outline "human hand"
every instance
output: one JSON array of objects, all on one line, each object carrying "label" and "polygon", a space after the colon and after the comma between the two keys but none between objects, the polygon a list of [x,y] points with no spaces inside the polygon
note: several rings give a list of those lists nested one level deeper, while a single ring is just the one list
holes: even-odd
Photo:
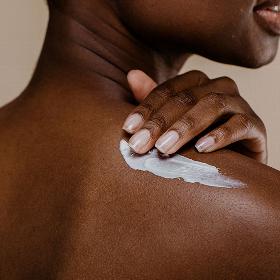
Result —
[{"label": "human hand", "polygon": [[[149,151],[154,146],[163,154],[173,154],[195,137],[201,135],[209,127],[216,124],[215,128],[199,139],[195,146],[199,152],[208,153],[238,142],[240,152],[263,163],[267,163],[267,143],[266,130],[262,121],[254,112],[246,101],[240,95],[236,83],[228,77],[223,77],[211,80],[203,73],[199,71],[192,71],[169,80],[159,86],[141,70],[133,70],[128,73],[128,81],[135,98],[140,103],[127,118],[123,126],[124,131],[134,135],[129,139],[129,145],[136,153],[143,154]],[[216,126],[220,121],[222,124]]]}]

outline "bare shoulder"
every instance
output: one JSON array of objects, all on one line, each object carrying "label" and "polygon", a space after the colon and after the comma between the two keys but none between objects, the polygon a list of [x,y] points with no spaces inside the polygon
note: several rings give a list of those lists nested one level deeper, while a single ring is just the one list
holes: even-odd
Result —
[{"label": "bare shoulder", "polygon": [[[210,156],[201,156],[192,151],[186,151],[184,155],[195,160],[217,166],[222,173],[245,183],[246,187],[238,189],[225,189],[187,183],[180,180],[162,178],[151,173],[131,169],[124,160],[119,150],[120,134],[105,141],[110,136],[103,133],[104,140],[93,141],[99,148],[92,155],[92,169],[83,186],[83,198],[80,202],[78,226],[71,237],[78,240],[74,251],[65,250],[67,256],[71,253],[73,258],[69,264],[66,275],[85,275],[98,272],[105,278],[116,277],[128,279],[136,275],[141,279],[168,279],[182,277],[201,278],[211,275],[214,279],[222,279],[229,273],[240,279],[258,277],[260,272],[265,278],[272,273],[279,274],[280,247],[279,232],[280,228],[279,187],[279,172],[254,162],[240,155],[227,151],[222,151]],[[98,264],[101,259],[103,263],[109,263],[110,273],[100,268]],[[95,253],[84,255],[85,251]],[[83,266],[73,265],[82,262]]]},{"label": "bare shoulder", "polygon": [[[265,276],[272,271],[279,274],[280,247],[279,172],[250,160],[240,155],[227,151],[202,156],[190,150],[183,152],[184,156],[216,166],[226,175],[244,182],[247,187],[239,189],[214,188],[156,176],[151,173],[131,169],[124,160],[119,149],[119,145],[124,136],[121,132],[121,124],[127,113],[116,103],[106,104],[100,99],[94,102],[90,98],[80,106],[81,99],[54,105],[50,102],[42,105],[34,104],[6,111],[0,123],[1,131],[0,142],[3,152],[0,159],[1,176],[1,225],[0,233],[2,238],[0,263],[1,279],[18,279],[23,275],[51,278],[59,274],[61,279],[94,277],[98,279],[180,279],[188,276],[194,279],[211,274],[216,279],[224,279],[227,272],[241,279],[261,274]],[[16,262],[22,264],[16,270],[12,265]]]}]

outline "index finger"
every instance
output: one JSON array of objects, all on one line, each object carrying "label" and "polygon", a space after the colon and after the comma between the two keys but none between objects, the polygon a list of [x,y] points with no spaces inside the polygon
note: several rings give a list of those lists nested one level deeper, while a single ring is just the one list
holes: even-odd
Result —
[{"label": "index finger", "polygon": [[150,116],[152,114],[159,110],[167,101],[175,95],[181,92],[190,90],[194,87],[202,85],[210,80],[203,72],[197,71],[190,71],[190,72],[180,75],[160,85],[153,90],[145,99],[140,105],[136,107],[133,111],[127,118],[124,124],[123,129],[127,132],[132,134],[139,130],[143,126],[145,122]]}]

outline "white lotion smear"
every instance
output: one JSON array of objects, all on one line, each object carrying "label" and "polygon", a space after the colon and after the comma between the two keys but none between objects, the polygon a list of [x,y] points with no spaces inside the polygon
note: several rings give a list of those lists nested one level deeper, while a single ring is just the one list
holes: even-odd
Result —
[{"label": "white lotion smear", "polygon": [[243,183],[237,180],[232,179],[220,174],[219,169],[214,166],[208,165],[208,164],[192,160],[188,158],[178,155],[168,158],[160,158],[156,149],[154,149],[145,155],[135,155],[125,140],[121,140],[120,145],[120,150],[123,157],[126,162],[132,169],[150,172],[158,176],[165,178],[173,179],[177,179],[182,178],[185,182],[194,183],[199,183],[205,185],[214,187],[229,188],[235,188],[244,187]]}]

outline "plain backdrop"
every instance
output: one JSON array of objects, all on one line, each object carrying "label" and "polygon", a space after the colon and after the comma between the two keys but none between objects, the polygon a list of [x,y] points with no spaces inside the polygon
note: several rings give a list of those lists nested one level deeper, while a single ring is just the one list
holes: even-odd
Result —
[{"label": "plain backdrop", "polygon": [[[48,17],[48,13],[45,0],[0,0],[0,106],[10,101],[20,94],[27,84],[31,76],[43,43]],[[196,69],[201,70],[211,77],[228,76],[234,79],[237,83],[241,93],[257,113],[265,122],[268,132],[269,154],[269,164],[275,168],[280,170],[280,133],[279,129],[280,111],[280,54],[275,61],[268,66],[255,70],[246,69],[214,63],[198,56],[193,56],[184,68],[184,70]]]}]

